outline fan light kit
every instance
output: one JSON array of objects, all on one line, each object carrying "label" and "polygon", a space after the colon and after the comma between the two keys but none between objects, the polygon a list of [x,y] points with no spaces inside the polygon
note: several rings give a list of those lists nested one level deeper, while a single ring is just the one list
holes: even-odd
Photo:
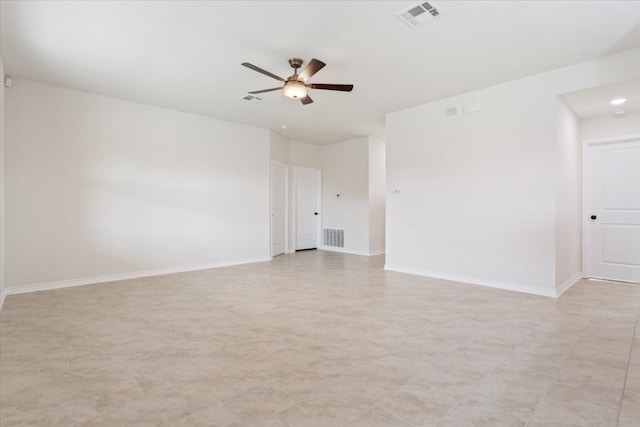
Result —
[{"label": "fan light kit", "polygon": [[282,89],[285,96],[294,99],[300,99],[303,105],[311,104],[313,101],[308,94],[308,89],[317,89],[349,92],[353,89],[353,85],[349,84],[309,84],[305,82],[325,66],[325,63],[314,58],[308,64],[302,72],[298,75],[297,71],[303,65],[303,60],[299,58],[290,58],[289,65],[294,69],[294,73],[286,79],[269,72],[252,64],[246,62],[241,65],[280,81],[284,83],[283,86],[256,91],[247,92],[252,95],[279,90]]},{"label": "fan light kit", "polygon": [[289,81],[285,83],[283,90],[285,96],[295,99],[299,99],[304,98],[307,94],[307,89],[306,85],[302,82],[298,81]]}]

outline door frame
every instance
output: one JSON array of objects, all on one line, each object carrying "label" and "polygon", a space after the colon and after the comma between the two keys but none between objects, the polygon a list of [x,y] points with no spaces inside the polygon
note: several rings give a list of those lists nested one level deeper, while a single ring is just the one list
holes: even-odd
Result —
[{"label": "door frame", "polygon": [[270,169],[270,203],[269,201],[270,211],[269,216],[270,220],[269,224],[270,238],[270,245],[269,252],[272,259],[273,257],[273,236],[272,221],[271,219],[273,215],[273,197],[272,190],[273,182],[272,169],[274,165],[283,168],[284,178],[283,198],[284,208],[284,254],[289,253],[289,166],[274,160],[271,160]]},{"label": "door frame", "polygon": [[316,204],[318,208],[318,217],[316,229],[316,238],[317,248],[319,249],[321,245],[320,236],[321,238],[322,216],[322,200],[321,196],[322,190],[322,170],[318,168],[301,167],[295,166],[293,168],[293,179],[292,202],[292,215],[293,221],[291,222],[292,234],[293,237],[292,242],[292,248],[291,252],[296,252],[297,238],[297,185],[298,173],[303,170],[317,172],[318,193],[316,199]]},{"label": "door frame", "polygon": [[[588,140],[583,140],[581,158],[582,156],[582,168],[581,172],[582,176],[582,219],[581,223],[582,229],[582,264],[583,278],[589,278],[591,277],[587,260],[587,232],[589,221],[588,219],[590,214],[589,209],[589,197],[587,181],[589,170],[587,166],[587,153],[590,148],[605,145],[612,145],[631,142],[640,139],[640,134],[627,135],[601,138]],[[607,280],[605,279],[597,279],[600,280]]]}]

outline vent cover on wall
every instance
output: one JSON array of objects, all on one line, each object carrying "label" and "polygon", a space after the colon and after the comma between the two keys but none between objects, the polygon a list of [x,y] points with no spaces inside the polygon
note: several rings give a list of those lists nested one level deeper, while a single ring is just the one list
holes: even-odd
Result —
[{"label": "vent cover on wall", "polygon": [[344,229],[329,229],[323,228],[323,244],[324,246],[344,248]]},{"label": "vent cover on wall", "polygon": [[442,15],[442,10],[433,3],[427,2],[422,2],[396,13],[396,16],[411,28],[417,28],[428,22],[432,21]]}]

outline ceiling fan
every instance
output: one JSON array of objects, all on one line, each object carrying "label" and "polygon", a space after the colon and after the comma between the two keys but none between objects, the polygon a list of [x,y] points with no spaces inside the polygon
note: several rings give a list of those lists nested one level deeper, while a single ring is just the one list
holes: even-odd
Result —
[{"label": "ceiling fan", "polygon": [[286,79],[285,79],[247,62],[242,63],[241,65],[285,83],[283,86],[262,90],[247,92],[250,94],[258,94],[283,89],[284,95],[294,99],[299,99],[305,105],[314,102],[308,95],[308,89],[318,89],[351,92],[353,85],[349,84],[334,84],[306,83],[306,81],[324,67],[325,63],[315,58],[311,60],[300,74],[297,73],[298,69],[303,65],[303,60],[299,58],[293,58],[289,59],[290,66],[294,69],[294,73]]}]

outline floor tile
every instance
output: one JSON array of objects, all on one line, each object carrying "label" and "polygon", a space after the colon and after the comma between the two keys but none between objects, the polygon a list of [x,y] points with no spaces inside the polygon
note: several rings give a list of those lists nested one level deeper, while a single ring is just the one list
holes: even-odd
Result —
[{"label": "floor tile", "polygon": [[540,424],[549,423],[547,424],[561,423],[589,427],[600,427],[615,426],[617,418],[618,410],[595,402],[584,399],[580,394],[580,390],[562,385],[553,385],[549,390],[533,414],[531,421]]},{"label": "floor tile", "polygon": [[640,288],[616,283],[581,280],[557,300],[456,282],[384,271],[384,256],[367,257],[318,251],[282,255],[267,262],[18,295],[8,296],[0,314],[0,426],[103,426],[107,425],[154,426],[386,426],[616,426],[636,425],[640,403]]},{"label": "floor tile", "polygon": [[619,418],[618,423],[618,427],[637,427],[640,423],[640,405],[633,402],[627,400],[623,400],[621,405]]}]

